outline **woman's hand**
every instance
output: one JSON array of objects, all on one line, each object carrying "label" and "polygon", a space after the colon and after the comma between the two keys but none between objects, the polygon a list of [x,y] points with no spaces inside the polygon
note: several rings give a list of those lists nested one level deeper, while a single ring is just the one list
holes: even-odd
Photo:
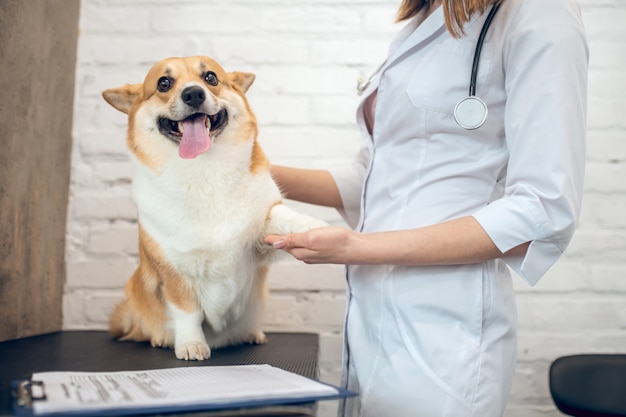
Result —
[{"label": "woman's hand", "polygon": [[303,233],[295,233],[283,235],[267,235],[263,241],[289,253],[296,258],[306,263],[326,263],[356,265],[361,264],[415,265],[445,265],[474,263],[506,256],[524,257],[531,242],[526,242],[502,254],[479,223],[471,215],[461,218],[421,228],[363,234],[339,227],[323,227]]},{"label": "woman's hand", "polygon": [[361,240],[361,235],[346,228],[338,227],[322,227],[302,233],[294,233],[283,235],[269,235],[264,238],[264,242],[272,245],[276,249],[284,250],[297,259],[309,264],[327,263],[334,264],[345,264],[358,263],[358,244]]}]

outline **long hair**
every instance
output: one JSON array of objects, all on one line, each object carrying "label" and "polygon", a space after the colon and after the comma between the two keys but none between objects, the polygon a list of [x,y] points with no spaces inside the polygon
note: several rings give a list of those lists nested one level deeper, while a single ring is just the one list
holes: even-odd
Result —
[{"label": "long hair", "polygon": [[[463,27],[471,18],[476,13],[483,13],[490,5],[504,1],[502,0],[442,0],[442,5],[447,29],[454,37],[460,37],[463,33]],[[403,0],[399,8],[396,21],[399,22],[404,21],[413,17],[424,9],[428,9],[435,0]]]}]

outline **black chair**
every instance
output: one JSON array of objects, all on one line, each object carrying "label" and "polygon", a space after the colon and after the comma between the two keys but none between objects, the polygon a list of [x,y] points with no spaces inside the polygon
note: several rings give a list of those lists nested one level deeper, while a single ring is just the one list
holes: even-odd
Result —
[{"label": "black chair", "polygon": [[550,391],[554,403],[561,412],[571,416],[580,417],[615,417],[626,416],[626,354],[583,354],[559,357],[550,365],[549,376]]}]

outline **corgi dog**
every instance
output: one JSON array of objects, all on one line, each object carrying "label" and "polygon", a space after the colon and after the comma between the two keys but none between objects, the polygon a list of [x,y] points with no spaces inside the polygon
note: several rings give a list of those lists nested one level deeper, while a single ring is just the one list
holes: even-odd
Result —
[{"label": "corgi dog", "polygon": [[261,344],[267,340],[260,326],[265,299],[267,295],[266,277],[268,266],[276,251],[261,240],[267,235],[299,232],[325,226],[325,222],[297,212],[284,205],[282,194],[269,173],[270,164],[257,140],[257,122],[245,95],[255,78],[254,74],[242,72],[227,72],[214,60],[207,56],[163,59],[152,67],[141,84],[131,84],[103,91],[103,98],[114,108],[128,115],[127,145],[135,166],[132,193],[138,212],[139,244],[139,265],[125,286],[124,297],[111,313],[109,327],[111,334],[120,340],[149,341],[153,347],[173,347],[176,358],[188,360],[204,360],[210,357],[211,349],[241,343]]}]

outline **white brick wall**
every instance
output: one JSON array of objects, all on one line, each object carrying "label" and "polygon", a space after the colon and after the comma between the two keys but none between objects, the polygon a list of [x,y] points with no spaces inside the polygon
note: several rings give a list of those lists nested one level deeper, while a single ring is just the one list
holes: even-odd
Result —
[{"label": "white brick wall", "polygon": [[[353,116],[358,99],[354,93],[356,77],[369,74],[384,58],[388,42],[397,28],[392,22],[399,0],[322,0],[310,1],[250,0],[83,0],[81,7],[74,127],[73,161],[68,224],[67,277],[63,325],[69,329],[105,329],[109,311],[121,294],[121,288],[136,266],[136,213],[128,192],[132,170],[124,146],[126,116],[109,107],[99,95],[103,89],[142,80],[148,67],[164,57],[203,54],[216,58],[229,70],[253,71],[258,77],[248,96],[260,123],[260,140],[272,162],[297,166],[328,167],[349,162],[359,143]],[[626,184],[626,52],[626,0],[580,0],[591,49],[590,76],[588,162],[584,207],[579,231],[563,258],[534,289],[516,280],[520,329],[518,366],[507,417],[559,416],[549,397],[547,373],[550,362],[560,355],[582,352],[625,352],[626,340]],[[343,268],[336,266],[306,266],[287,260],[272,269],[270,305],[265,324],[268,331],[314,331],[322,335],[321,379],[336,384],[339,380],[341,333],[344,305]],[[342,221],[332,210],[293,203],[295,207],[340,225]],[[320,417],[334,416],[335,402],[321,404]]]}]

